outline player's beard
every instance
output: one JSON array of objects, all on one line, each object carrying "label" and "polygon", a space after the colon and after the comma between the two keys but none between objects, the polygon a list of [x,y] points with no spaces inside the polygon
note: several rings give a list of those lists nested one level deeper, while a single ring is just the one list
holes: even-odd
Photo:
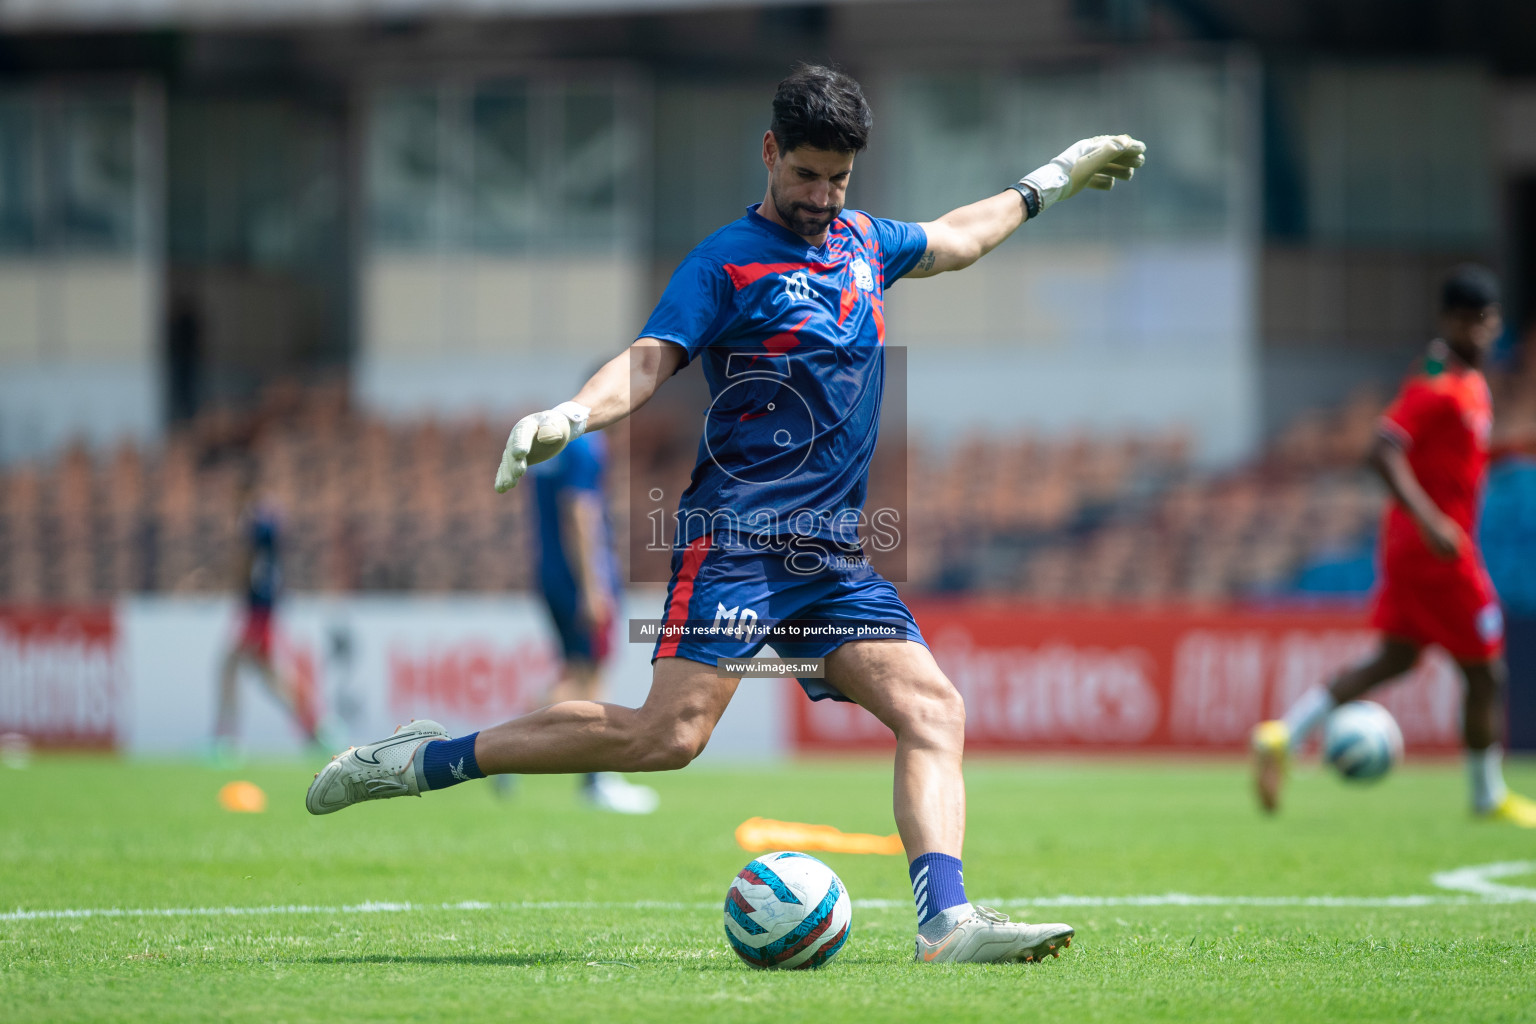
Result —
[{"label": "player's beard", "polygon": [[786,202],[781,196],[776,183],[770,183],[770,193],[775,209],[781,220],[793,231],[803,237],[816,237],[825,233],[841,211],[841,207],[826,209],[795,202]]}]

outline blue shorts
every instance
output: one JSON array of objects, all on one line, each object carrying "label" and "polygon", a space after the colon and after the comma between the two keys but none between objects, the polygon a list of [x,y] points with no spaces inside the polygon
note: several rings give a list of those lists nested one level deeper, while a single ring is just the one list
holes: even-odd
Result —
[{"label": "blue shorts", "polygon": [[[892,584],[877,573],[861,553],[827,544],[799,545],[796,554],[714,546],[707,535],[674,552],[663,628],[688,625],[681,635],[665,632],[657,642],[651,658],[680,657],[714,666],[721,659],[750,659],[768,644],[784,659],[823,658],[852,639],[903,639],[926,644],[915,621]],[[798,680],[809,698],[852,702],[822,678]]]}]

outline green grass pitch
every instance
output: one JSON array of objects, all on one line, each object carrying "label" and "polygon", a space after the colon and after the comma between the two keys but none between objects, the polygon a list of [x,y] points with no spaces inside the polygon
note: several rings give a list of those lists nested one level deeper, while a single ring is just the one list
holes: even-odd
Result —
[{"label": "green grass pitch", "polygon": [[[1381,1020],[1536,1021],[1536,902],[1492,902],[1435,888],[1435,872],[1499,861],[1536,860],[1536,833],[1472,821],[1465,811],[1458,764],[1412,764],[1377,787],[1347,787],[1316,768],[1298,774],[1282,817],[1266,821],[1251,806],[1244,767],[1234,762],[973,761],[968,767],[970,810],[965,873],[972,898],[1120,897],[1180,893],[1220,897],[1431,897],[1413,905],[1088,905],[1006,909],[1029,919],[1070,921],[1079,930],[1070,951],[1044,964],[929,967],[911,962],[914,927],[904,862],[894,857],[825,855],[857,900],[851,937],[836,961],[819,972],[758,973],[741,964],[723,941],[720,905],[729,880],[750,857],[733,844],[732,829],[751,814],[831,824],[852,831],[890,832],[888,764],[873,762],[801,763],[777,769],[696,768],[655,778],[663,808],[648,819],[600,815],[577,804],[571,778],[528,778],[503,802],[482,782],[418,800],[386,801],[315,819],[301,805],[313,765],[252,765],[234,774],[194,765],[44,757],[22,771],[0,768],[0,1019],[7,1021],[588,1021],[856,1020],[993,1021]],[[215,802],[218,786],[238,776],[258,783],[272,800],[265,814],[228,814]],[[26,917],[17,911],[107,908],[204,908],[191,916]],[[1510,767],[1518,788],[1536,792],[1536,763]],[[370,902],[413,904],[409,910],[339,910]],[[1500,882],[1536,889],[1536,872]],[[314,907],[232,914],[219,908]]]}]

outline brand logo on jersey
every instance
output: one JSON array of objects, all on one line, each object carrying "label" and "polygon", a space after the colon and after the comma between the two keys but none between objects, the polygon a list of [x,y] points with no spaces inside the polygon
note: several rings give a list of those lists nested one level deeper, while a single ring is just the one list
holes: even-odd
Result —
[{"label": "brand logo on jersey", "polygon": [[712,629],[718,634],[740,638],[750,639],[756,630],[758,616],[755,610],[738,606],[727,609],[722,603],[717,602],[717,609]]},{"label": "brand logo on jersey", "polygon": [[854,260],[851,266],[855,283],[860,290],[871,291],[874,286],[874,278],[872,269],[867,261],[861,258]]},{"label": "brand logo on jersey", "polygon": [[791,302],[812,302],[816,300],[816,294],[805,271],[797,271],[784,278],[784,292]]},{"label": "brand logo on jersey", "polygon": [[1478,614],[1476,620],[1476,627],[1479,634],[1485,643],[1492,644],[1496,643],[1503,637],[1504,623],[1501,607],[1496,604],[1490,604],[1482,609]]}]

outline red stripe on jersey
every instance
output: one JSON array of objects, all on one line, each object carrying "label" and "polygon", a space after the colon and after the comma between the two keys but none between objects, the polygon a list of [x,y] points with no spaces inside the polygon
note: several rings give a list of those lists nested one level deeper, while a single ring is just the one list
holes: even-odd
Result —
[{"label": "red stripe on jersey", "polygon": [[[664,629],[672,624],[686,622],[693,592],[695,578],[709,550],[711,543],[711,535],[706,534],[691,542],[685,552],[663,623]],[[657,651],[657,657],[670,657],[676,655],[681,637],[672,636],[663,640]]]},{"label": "red stripe on jersey", "polygon": [[861,212],[856,211],[854,215],[856,221],[861,231],[867,238],[867,244],[873,250],[878,252],[878,245],[873,236],[873,225],[871,219],[866,215]]},{"label": "red stripe on jersey", "polygon": [[843,324],[857,300],[858,290],[855,284],[850,283],[841,293],[838,321],[839,325]]},{"label": "red stripe on jersey", "polygon": [[785,332],[774,335],[766,339],[763,343],[769,355],[783,355],[800,343],[797,335],[799,331],[805,327],[811,317],[808,316]]},{"label": "red stripe on jersey", "polygon": [[743,265],[724,264],[724,268],[735,287],[738,291],[769,275],[805,270],[818,274],[828,273],[838,269],[842,264],[806,262],[770,264],[754,263]]}]

